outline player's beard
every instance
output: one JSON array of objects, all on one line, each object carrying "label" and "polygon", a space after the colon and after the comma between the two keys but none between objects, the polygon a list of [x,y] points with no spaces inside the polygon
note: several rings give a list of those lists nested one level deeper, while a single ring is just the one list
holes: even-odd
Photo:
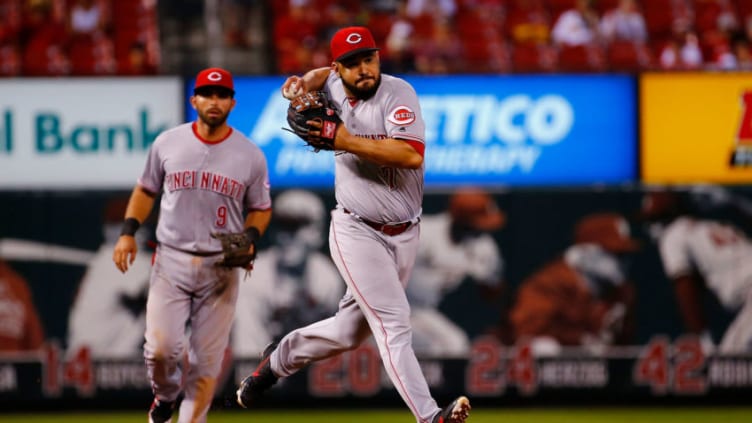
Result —
[{"label": "player's beard", "polygon": [[380,74],[374,78],[375,83],[369,88],[365,89],[358,88],[357,85],[347,83],[343,78],[342,82],[345,88],[357,98],[361,100],[366,100],[374,96],[379,87],[381,80]]},{"label": "player's beard", "polygon": [[198,111],[199,118],[207,125],[211,128],[216,128],[224,124],[228,117],[228,113],[220,113],[219,115],[209,116],[208,111],[204,112]]}]

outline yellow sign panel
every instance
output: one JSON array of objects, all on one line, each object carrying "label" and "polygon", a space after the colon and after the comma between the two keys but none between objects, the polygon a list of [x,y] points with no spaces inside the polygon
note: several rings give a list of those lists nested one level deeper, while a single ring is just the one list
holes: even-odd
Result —
[{"label": "yellow sign panel", "polygon": [[752,183],[752,74],[734,73],[648,73],[640,77],[641,157],[642,182],[665,184],[704,183],[722,183],[733,184]]}]

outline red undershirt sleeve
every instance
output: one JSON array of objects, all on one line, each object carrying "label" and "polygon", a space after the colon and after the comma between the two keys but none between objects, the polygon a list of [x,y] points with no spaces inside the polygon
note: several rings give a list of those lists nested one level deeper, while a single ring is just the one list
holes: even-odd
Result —
[{"label": "red undershirt sleeve", "polygon": [[412,147],[422,156],[420,157],[424,157],[425,144],[421,142],[411,140],[407,140],[401,139],[404,141]]}]

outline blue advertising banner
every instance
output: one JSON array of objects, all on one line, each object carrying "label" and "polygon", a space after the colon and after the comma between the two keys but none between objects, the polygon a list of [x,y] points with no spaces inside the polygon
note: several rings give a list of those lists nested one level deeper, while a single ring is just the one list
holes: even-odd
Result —
[{"label": "blue advertising banner", "polygon": [[[624,75],[514,76],[463,76],[441,77],[407,76],[419,94],[426,125],[426,183],[429,187],[468,184],[487,186],[539,186],[617,184],[635,181],[637,172],[637,110],[634,78]],[[275,187],[330,187],[333,182],[333,158],[331,154],[312,154],[295,135],[285,131],[287,101],[278,93],[284,77],[239,77],[235,80],[238,103],[229,120],[232,125],[246,134],[263,149],[269,162],[271,183]],[[195,119],[195,112],[188,103],[187,119]],[[187,88],[192,89],[193,81],[189,81]]]}]

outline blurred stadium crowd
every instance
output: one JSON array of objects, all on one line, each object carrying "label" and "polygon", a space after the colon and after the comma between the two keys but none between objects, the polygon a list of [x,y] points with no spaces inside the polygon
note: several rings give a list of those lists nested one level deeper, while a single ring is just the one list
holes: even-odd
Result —
[{"label": "blurred stadium crowd", "polygon": [[[381,54],[387,73],[449,74],[456,73],[636,72],[646,70],[752,70],[752,0],[305,0],[207,0],[203,1],[111,0],[0,0],[0,76],[88,75],[145,75],[171,72],[160,65],[161,53],[169,53],[160,39],[160,14],[192,6],[199,14],[216,12],[223,36],[220,48],[262,51],[267,73],[290,74],[329,64],[328,41],[335,28],[353,24],[369,26],[382,49]],[[250,14],[261,15],[262,28],[250,28]],[[210,26],[211,21],[198,16],[198,21]]]},{"label": "blurred stadium crowd", "polygon": [[120,75],[141,75],[158,73],[159,60],[159,33],[155,1],[75,0],[0,0],[0,76]]}]

